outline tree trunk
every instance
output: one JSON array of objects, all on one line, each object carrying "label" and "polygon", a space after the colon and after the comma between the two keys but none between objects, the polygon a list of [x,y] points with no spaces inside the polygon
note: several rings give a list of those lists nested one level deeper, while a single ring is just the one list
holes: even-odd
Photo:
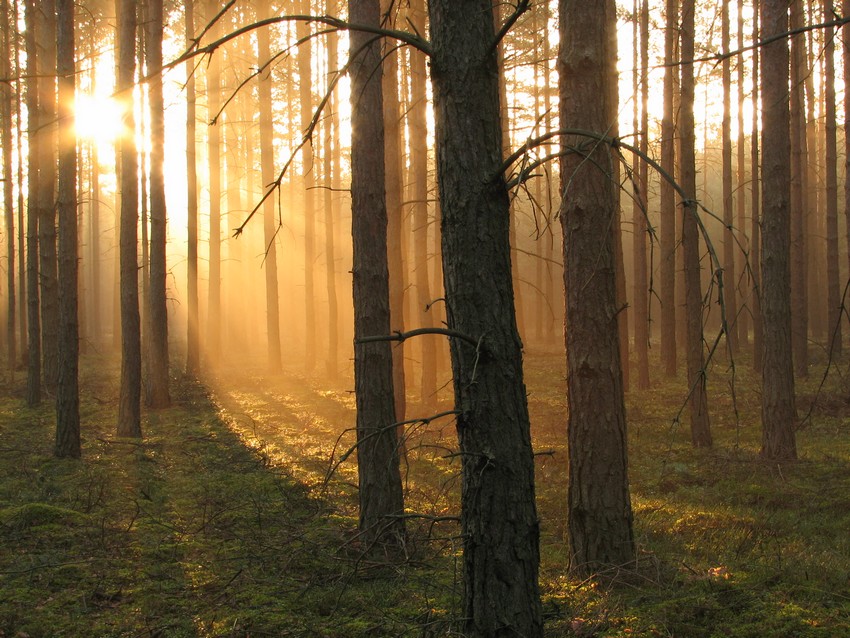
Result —
[{"label": "tree trunk", "polygon": [[[200,369],[199,308],[198,264],[198,197],[196,143],[196,84],[194,72],[194,61],[190,60],[186,62],[186,98],[187,104],[186,125],[187,206],[187,347],[186,370],[188,374],[197,374]],[[194,0],[185,0],[185,31],[187,48],[192,44],[194,36]]]},{"label": "tree trunk", "polygon": [[[23,144],[22,90],[17,90],[15,94],[15,112],[16,126],[15,130],[17,169],[16,182],[18,189],[17,207],[18,267],[18,317],[19,351],[22,364],[26,364],[28,357],[27,345],[28,339],[27,314],[28,310],[27,291],[27,275],[25,241],[25,224],[24,215],[25,205]],[[20,55],[21,40],[18,28],[20,12],[19,2],[13,0],[13,20],[15,25],[13,43],[13,54],[15,62],[15,72],[17,77],[23,77]]]},{"label": "tree trunk", "polygon": [[[737,157],[737,171],[736,200],[738,236],[744,250],[737,250],[737,262],[740,267],[736,267],[737,281],[728,281],[726,285],[732,285],[737,292],[739,304],[739,310],[736,320],[738,331],[739,344],[746,347],[749,343],[750,310],[746,307],[750,302],[751,295],[746,282],[750,281],[747,269],[747,252],[749,248],[746,225],[746,209],[745,186],[747,182],[747,175],[744,118],[745,100],[744,82],[745,74],[744,54],[737,55],[737,99],[738,103],[737,118],[738,133],[736,145]],[[738,0],[737,43],[740,51],[746,46],[744,39],[744,0]]]},{"label": "tree trunk", "polygon": [[120,138],[119,184],[121,189],[120,218],[120,300],[122,361],[117,432],[119,436],[141,437],[141,337],[139,307],[138,262],[137,254],[138,248],[138,174],[137,151],[134,138],[135,125],[132,90],[135,78],[136,3],[128,0],[117,0],[118,20],[118,67],[117,90],[122,102],[124,131],[128,132]]},{"label": "tree trunk", "polygon": [[699,231],[697,221],[696,196],[694,102],[694,78],[693,69],[694,47],[694,0],[684,0],[682,4],[681,55],[683,62],[681,68],[681,154],[681,185],[689,200],[683,203],[682,234],[687,322],[687,365],[692,443],[696,447],[710,447],[712,443],[706,391],[702,317],[703,313],[700,274]]},{"label": "tree trunk", "polygon": [[722,62],[723,113],[722,118],[722,178],[724,231],[723,236],[723,270],[722,274],[724,311],[728,346],[731,354],[737,354],[739,347],[739,340],[737,316],[737,280],[735,263],[736,245],[736,235],[740,235],[741,229],[734,229],[734,207],[732,173],[731,110],[731,60],[730,56],[731,26],[729,11],[730,0],[722,0],[721,44],[724,55]]},{"label": "tree trunk", "polygon": [[[848,254],[848,263],[850,263],[850,133],[850,101],[845,96],[844,105],[844,180],[844,206],[845,230]],[[845,24],[842,28],[842,46],[843,78],[845,87],[850,87],[850,24]],[[850,0],[842,0],[842,15],[850,16]]]},{"label": "tree trunk", "polygon": [[[835,53],[835,32],[831,30],[824,33],[825,43],[824,51],[825,69],[824,87],[825,109],[826,203],[827,308],[830,353],[839,354],[842,350],[841,289],[839,271],[837,147],[837,124],[834,57]],[[824,21],[832,20],[834,16],[834,8],[831,0],[823,0],[822,4]]]},{"label": "tree trunk", "polygon": [[433,0],[429,3],[432,44],[431,70],[435,107],[437,166],[440,197],[443,263],[448,327],[466,337],[451,339],[451,356],[462,467],[461,522],[464,547],[464,634],[472,637],[543,636],[538,584],[539,528],[534,495],[534,468],[520,343],[514,312],[509,239],[510,223],[508,191],[501,171],[502,157],[498,71],[490,0]]},{"label": "tree trunk", "polygon": [[28,141],[27,246],[26,264],[27,276],[27,315],[28,337],[27,383],[26,398],[27,405],[33,407],[41,402],[41,325],[40,321],[38,207],[39,181],[39,149],[40,135],[30,133],[39,130],[38,95],[37,42],[35,8],[33,0],[25,0],[27,75],[27,95],[26,104],[28,116]]},{"label": "tree trunk", "polygon": [[[671,377],[676,376],[677,362],[676,349],[677,345],[676,298],[676,206],[675,195],[672,185],[662,178],[660,196],[660,259],[661,333],[660,338],[661,360],[666,376]],[[674,75],[678,69],[673,63],[675,46],[678,35],[678,14],[679,0],[666,0],[665,44],[664,49],[665,71],[663,86],[663,116],[661,126],[661,164],[664,171],[672,177],[675,172],[674,101]]]},{"label": "tree trunk", "polygon": [[[617,161],[609,145],[592,140],[566,137],[562,150],[578,147],[589,151],[563,155],[561,166],[562,184],[561,220],[564,234],[564,262],[565,266],[569,463],[568,521],[572,568],[584,575],[610,566],[621,567],[633,562],[635,554],[628,483],[625,410],[618,339],[615,242],[619,240],[613,229],[613,218],[618,214],[617,181],[611,178]],[[561,51],[559,57],[561,127],[607,133],[618,114],[610,79],[615,73],[616,49],[608,35],[616,20],[613,0],[602,0],[581,4],[560,0]]]},{"label": "tree trunk", "polygon": [[[327,107],[331,116],[325,121],[325,156],[324,160],[326,187],[324,199],[325,227],[326,286],[328,299],[328,333],[327,372],[329,380],[336,380],[339,375],[339,315],[336,274],[335,220],[338,216],[340,191],[340,163],[339,118],[336,94],[331,92]],[[338,73],[338,35],[330,34],[328,41],[328,67],[329,77]],[[328,13],[333,16],[338,13],[338,0],[328,0]]]},{"label": "tree trunk", "polygon": [[[394,404],[391,346],[387,341],[364,343],[358,341],[365,337],[388,335],[390,330],[389,281],[387,262],[387,215],[385,199],[384,144],[380,43],[367,33],[352,30],[350,35],[352,95],[352,233],[354,253],[353,288],[355,315],[355,386],[357,409],[357,427],[360,512],[360,530],[369,552],[382,545],[392,550],[402,544],[404,535],[402,486],[399,465],[399,452]],[[349,16],[352,23],[379,26],[379,0],[349,0]]]},{"label": "tree trunk", "polygon": [[[634,336],[637,365],[636,387],[641,391],[650,387],[649,359],[649,310],[650,294],[648,277],[649,267],[647,252],[648,218],[648,165],[634,155],[634,188],[633,222],[634,316]],[[634,92],[640,98],[635,100],[635,129],[639,135],[639,150],[645,155],[648,151],[648,122],[649,64],[648,55],[649,33],[649,13],[648,0],[641,0],[639,4],[639,18],[636,22],[635,35],[635,57]]]},{"label": "tree trunk", "polygon": [[[805,236],[807,213],[807,169],[808,159],[804,92],[807,70],[804,33],[791,38],[791,85],[790,100],[791,180],[791,253],[790,276],[792,307],[798,310],[791,312],[792,332],[793,364],[797,376],[804,377],[808,375],[808,322]],[[804,23],[802,0],[790,0],[791,29],[802,27]]]},{"label": "tree trunk", "polygon": [[39,147],[39,172],[37,206],[39,218],[39,281],[41,296],[41,326],[43,382],[49,391],[54,392],[58,379],[58,330],[59,329],[56,232],[56,29],[55,0],[45,0],[37,4],[37,32],[40,48],[36,61],[39,75],[39,127],[36,136],[40,138]]},{"label": "tree trunk", "polygon": [[[796,415],[791,339],[790,258],[790,204],[791,160],[789,140],[790,116],[788,100],[789,84],[789,53],[787,39],[780,38],[762,48],[761,94],[763,107],[762,150],[762,198],[763,202],[761,272],[763,280],[761,300],[764,336],[762,387],[762,457],[771,460],[796,459],[795,429]],[[766,39],[788,31],[787,3],[783,0],[760,0],[762,24],[761,35]]]},{"label": "tree trunk", "polygon": [[[314,276],[315,246],[315,216],[313,192],[315,181],[313,170],[314,163],[312,142],[308,141],[302,148],[302,175],[304,190],[304,229],[305,289],[305,324],[306,328],[305,351],[305,367],[308,372],[314,369],[316,355],[316,340]],[[310,124],[313,115],[311,49],[311,41],[308,37],[308,24],[299,20],[297,24],[298,52],[298,65],[301,127],[302,132],[306,131]],[[310,14],[310,0],[302,0],[302,14]]]},{"label": "tree trunk", "polygon": [[[6,338],[8,346],[7,355],[7,365],[10,375],[14,380],[14,371],[17,365],[16,338],[15,252],[14,207],[14,185],[12,173],[12,158],[13,154],[12,139],[12,86],[4,83],[0,90],[0,144],[2,148],[3,172],[3,199],[5,211],[6,244],[7,248],[7,285],[8,293]],[[13,53],[12,40],[14,34],[10,32],[9,17],[9,0],[1,0],[0,5],[0,28],[3,40],[2,49],[4,58],[0,62],[0,73],[7,78],[12,77],[11,61]]]},{"label": "tree trunk", "polygon": [[[266,320],[269,369],[273,372],[280,372],[282,368],[277,254],[275,236],[275,193],[265,200],[263,207],[263,219],[265,256],[263,262],[265,277],[266,307]],[[274,136],[271,69],[263,66],[271,63],[270,38],[268,28],[257,30],[257,48],[258,68],[263,69],[259,78],[258,93],[260,132],[261,171],[263,188],[267,188],[275,181],[274,156]],[[271,14],[270,7],[264,4],[265,14]]]},{"label": "tree trunk", "polygon": [[170,406],[169,380],[168,318],[167,314],[166,209],[164,167],[165,145],[165,127],[162,76],[159,71],[162,67],[163,0],[148,0],[147,35],[145,41],[147,73],[152,76],[148,83],[148,97],[150,108],[151,149],[150,158],[150,266],[149,315],[150,337],[149,392],[148,403],[153,409]]},{"label": "tree trunk", "polygon": [[58,352],[59,362],[56,407],[57,420],[55,453],[57,457],[79,458],[81,454],[78,373],[79,335],[77,310],[78,292],[77,263],[78,239],[77,212],[77,161],[76,136],[74,128],[75,68],[74,14],[74,0],[57,0],[57,69],[59,96],[59,154],[58,187],[59,245],[59,329]]},{"label": "tree trunk", "polygon": [[[763,356],[763,324],[761,308],[761,209],[759,134],[760,111],[758,107],[760,50],[756,47],[753,51],[752,71],[753,83],[753,96],[751,148],[751,189],[752,195],[751,228],[751,250],[750,263],[753,278],[751,299],[753,320],[753,369],[757,372],[762,372]],[[753,42],[758,42],[760,33],[759,24],[759,1],[755,0],[753,4]]]},{"label": "tree trunk", "polygon": [[[217,363],[221,355],[222,326],[221,273],[221,251],[222,247],[221,226],[221,182],[221,127],[218,121],[218,115],[221,105],[221,53],[219,49],[210,56],[207,72],[208,135],[209,211],[209,288],[206,321],[207,337],[205,351],[211,362]],[[207,12],[210,19],[217,13],[221,6],[219,2],[211,0],[207,3]],[[210,36],[215,38],[222,34],[219,24],[212,26]]]}]

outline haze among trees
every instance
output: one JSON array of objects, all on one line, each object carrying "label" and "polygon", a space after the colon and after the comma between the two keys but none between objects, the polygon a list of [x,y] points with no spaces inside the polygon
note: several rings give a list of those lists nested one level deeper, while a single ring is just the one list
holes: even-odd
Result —
[{"label": "haze among trees", "polygon": [[471,637],[849,635],[846,529],[850,474],[847,330],[850,282],[850,142],[846,91],[850,73],[850,2],[629,0],[408,0],[0,1],[0,185],[3,195],[0,361],[0,545],[0,636],[462,635]]}]

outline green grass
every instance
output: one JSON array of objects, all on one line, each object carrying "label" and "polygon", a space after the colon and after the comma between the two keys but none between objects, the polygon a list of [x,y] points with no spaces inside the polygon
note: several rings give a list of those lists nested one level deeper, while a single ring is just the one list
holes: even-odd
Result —
[{"label": "green grass", "polygon": [[[410,434],[405,475],[411,519],[407,562],[393,566],[361,555],[356,532],[356,469],[351,458],[329,476],[328,470],[353,442],[353,400],[345,385],[331,386],[293,374],[273,378],[244,368],[237,379],[209,378],[209,388],[182,377],[174,380],[174,407],[145,415],[143,441],[114,436],[117,367],[86,359],[82,384],[83,462],[53,459],[53,407],[24,408],[20,383],[5,382],[0,419],[0,636],[208,637],[217,636],[444,636],[456,633],[460,596],[457,513],[458,465],[446,456],[455,445],[452,421],[435,422]],[[631,485],[639,559],[635,570],[611,570],[587,581],[570,576],[566,545],[566,413],[563,404],[565,366],[560,355],[527,355],[527,380],[537,456],[538,504],[541,520],[541,583],[548,636],[810,637],[850,636],[850,412],[845,368],[819,389],[822,367],[798,385],[802,414],[819,394],[812,418],[798,431],[799,461],[779,466],[760,461],[758,383],[744,358],[737,364],[733,402],[728,365],[715,364],[711,372],[710,397],[715,448],[692,450],[685,411],[676,419],[685,396],[682,380],[660,381],[649,391],[628,394]]]}]

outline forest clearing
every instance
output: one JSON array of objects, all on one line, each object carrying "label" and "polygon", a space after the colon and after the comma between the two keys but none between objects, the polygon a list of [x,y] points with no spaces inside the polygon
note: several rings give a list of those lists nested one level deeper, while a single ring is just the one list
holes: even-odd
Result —
[{"label": "forest clearing", "polygon": [[[97,357],[83,359],[83,462],[55,459],[52,452],[53,420],[51,409],[21,409],[22,387],[5,382],[0,422],[0,635],[9,637],[404,636],[457,636],[460,603],[458,517],[459,465],[450,458],[457,447],[452,420],[414,429],[406,443],[405,493],[411,517],[404,560],[390,563],[364,556],[358,539],[355,460],[347,458],[330,477],[328,471],[353,442],[353,399],[346,385],[329,386],[293,370],[271,377],[257,365],[222,386],[174,378],[174,406],[145,415],[145,440],[115,437],[114,418],[117,389],[114,364],[105,367]],[[694,451],[685,428],[672,422],[684,399],[680,382],[628,395],[631,485],[638,550],[637,568],[586,579],[571,577],[567,569],[564,374],[562,356],[531,352],[526,359],[541,525],[541,584],[546,636],[850,637],[850,555],[846,530],[850,524],[850,448],[847,438],[847,387],[835,369],[799,435],[801,459],[781,467],[758,460],[757,393],[748,367],[738,362],[737,407],[732,407],[725,365],[716,364],[709,381],[716,408],[716,447]],[[821,378],[815,373],[800,393],[803,410],[814,396]]]}]

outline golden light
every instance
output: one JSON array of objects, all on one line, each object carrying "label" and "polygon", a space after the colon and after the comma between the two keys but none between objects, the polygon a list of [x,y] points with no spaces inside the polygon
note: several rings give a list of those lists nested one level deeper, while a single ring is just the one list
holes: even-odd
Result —
[{"label": "golden light", "polygon": [[79,138],[93,141],[100,147],[105,147],[112,144],[121,133],[122,129],[121,114],[121,108],[117,101],[106,95],[96,95],[78,94],[76,100],[75,116],[76,120],[76,128]]}]

